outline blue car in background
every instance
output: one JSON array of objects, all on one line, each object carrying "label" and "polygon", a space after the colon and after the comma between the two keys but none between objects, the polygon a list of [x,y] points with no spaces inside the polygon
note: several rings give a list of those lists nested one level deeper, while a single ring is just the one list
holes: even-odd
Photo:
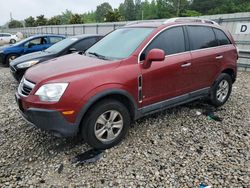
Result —
[{"label": "blue car in background", "polygon": [[60,35],[37,35],[25,39],[13,45],[6,46],[0,47],[0,62],[5,65],[9,67],[9,63],[16,58],[25,54],[44,50],[56,43],[64,39],[65,39],[65,37]]}]

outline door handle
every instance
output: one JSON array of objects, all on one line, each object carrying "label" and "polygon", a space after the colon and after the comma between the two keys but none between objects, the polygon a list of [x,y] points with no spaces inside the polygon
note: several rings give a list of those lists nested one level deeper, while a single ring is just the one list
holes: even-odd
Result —
[{"label": "door handle", "polygon": [[183,68],[191,66],[191,63],[185,63],[180,66],[183,67]]},{"label": "door handle", "polygon": [[223,58],[223,55],[220,55],[215,58],[218,60]]}]

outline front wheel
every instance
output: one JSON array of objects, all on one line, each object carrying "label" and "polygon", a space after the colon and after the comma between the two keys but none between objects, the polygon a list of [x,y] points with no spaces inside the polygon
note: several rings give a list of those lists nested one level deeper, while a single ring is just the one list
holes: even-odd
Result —
[{"label": "front wheel", "polygon": [[222,106],[228,99],[231,93],[232,89],[232,80],[231,76],[225,73],[222,73],[215,82],[212,88],[211,87],[210,100],[212,104],[213,105],[217,107]]},{"label": "front wheel", "polygon": [[81,134],[84,140],[91,146],[96,149],[107,149],[112,147],[120,143],[125,136],[128,131],[129,126],[131,121],[130,115],[128,110],[121,102],[111,99],[107,99],[99,102],[90,109],[86,115],[84,121],[83,119],[82,125]]}]

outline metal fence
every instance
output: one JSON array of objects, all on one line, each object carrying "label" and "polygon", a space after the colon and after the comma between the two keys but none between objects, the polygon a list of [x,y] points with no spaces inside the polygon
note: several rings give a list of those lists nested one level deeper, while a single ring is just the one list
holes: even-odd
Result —
[{"label": "metal fence", "polygon": [[[240,52],[240,57],[238,63],[238,67],[245,70],[250,71],[250,12],[246,12],[246,13],[224,14],[205,16],[200,17],[213,20],[217,22],[222,26],[226,28],[230,31],[234,38],[236,42]],[[115,22],[113,23],[104,23],[88,24],[66,25],[48,26],[34,27],[18,28],[5,30],[5,32],[15,33],[18,32],[22,32],[25,36],[29,36],[37,34],[59,34],[68,36],[84,34],[105,34],[123,26],[129,22]]]}]

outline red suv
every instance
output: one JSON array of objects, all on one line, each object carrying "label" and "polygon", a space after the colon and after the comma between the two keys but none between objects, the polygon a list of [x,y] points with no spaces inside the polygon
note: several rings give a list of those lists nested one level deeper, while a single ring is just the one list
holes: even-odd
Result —
[{"label": "red suv", "polygon": [[85,52],[72,54],[42,63],[28,70],[20,83],[16,97],[19,107],[25,119],[42,129],[51,131],[58,136],[73,136],[79,133],[89,145],[95,148],[103,149],[112,147],[121,141],[125,136],[132,121],[149,114],[171,107],[208,96],[212,104],[217,107],[223,105],[228,99],[234,82],[236,78],[236,64],[238,56],[235,42],[230,34],[213,21],[194,18],[177,18],[159,22],[142,22],[132,23],[116,30],[109,34]]}]

